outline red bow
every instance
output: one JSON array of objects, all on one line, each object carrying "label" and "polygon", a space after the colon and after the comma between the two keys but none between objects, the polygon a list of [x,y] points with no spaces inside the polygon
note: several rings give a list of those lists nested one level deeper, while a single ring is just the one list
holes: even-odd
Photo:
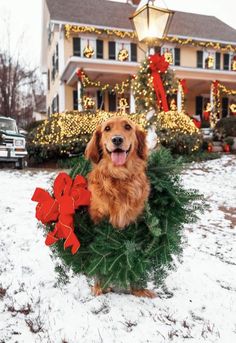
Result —
[{"label": "red bow", "polygon": [[218,82],[217,80],[213,82],[213,92],[216,97],[218,95],[219,85],[219,80]]},{"label": "red bow", "polygon": [[169,67],[169,63],[166,61],[164,56],[162,55],[157,54],[149,56],[150,65],[149,66],[150,70],[151,69],[153,80],[154,87],[156,94],[158,102],[158,108],[161,104],[164,111],[167,112],[169,111],[169,106],[168,106],[166,93],[164,88],[160,74],[161,73],[165,73]]},{"label": "red bow", "polygon": [[77,76],[80,81],[83,81],[84,75],[85,77],[83,70],[82,69],[78,69],[76,73]]},{"label": "red bow", "polygon": [[36,208],[36,218],[44,224],[56,222],[54,230],[48,234],[45,242],[49,247],[60,239],[65,239],[64,248],[72,247],[72,254],[74,254],[78,251],[80,244],[74,232],[74,220],[73,216],[76,210],[81,206],[89,206],[91,194],[87,188],[87,183],[85,178],[79,175],[75,178],[74,182],[67,173],[60,173],[55,180],[53,189],[54,197],[53,197],[46,191],[40,188],[37,188],[31,200],[39,203]]}]

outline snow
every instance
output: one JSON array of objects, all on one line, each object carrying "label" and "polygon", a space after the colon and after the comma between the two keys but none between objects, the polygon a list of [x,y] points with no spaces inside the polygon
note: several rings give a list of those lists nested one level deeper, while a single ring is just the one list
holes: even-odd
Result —
[{"label": "snow", "polygon": [[136,298],[130,295],[109,294],[94,298],[90,292],[90,286],[84,276],[69,275],[69,284],[58,284],[57,275],[54,271],[55,263],[50,256],[50,249],[44,245],[43,231],[38,226],[34,215],[35,205],[30,199],[36,187],[48,188],[57,172],[28,170],[24,171],[0,170],[0,197],[0,342],[32,343],[36,342],[55,343],[113,343],[157,343],[168,342],[181,343],[185,341],[190,343],[211,342],[231,343],[236,342],[236,213],[235,205],[236,193],[236,156],[224,156],[220,159],[201,163],[194,163],[187,167],[183,173],[183,182],[186,188],[196,188],[205,195],[209,207],[196,224],[185,225],[185,245],[182,263],[176,262],[176,269],[169,274],[164,286],[156,290],[158,297],[154,299]]}]

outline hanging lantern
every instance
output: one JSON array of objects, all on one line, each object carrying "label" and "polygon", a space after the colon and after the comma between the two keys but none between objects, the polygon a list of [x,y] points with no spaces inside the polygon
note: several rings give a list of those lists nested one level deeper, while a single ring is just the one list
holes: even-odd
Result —
[{"label": "hanging lantern", "polygon": [[130,19],[132,22],[135,28],[139,41],[148,41],[154,39],[163,39],[167,34],[171,21],[174,12],[167,9],[160,8],[154,5],[155,1],[148,0],[145,5],[137,9],[133,15]]},{"label": "hanging lantern", "polygon": [[93,56],[95,52],[93,48],[89,45],[89,39],[87,45],[84,49],[83,52],[84,57],[88,58],[92,58],[92,56]]}]

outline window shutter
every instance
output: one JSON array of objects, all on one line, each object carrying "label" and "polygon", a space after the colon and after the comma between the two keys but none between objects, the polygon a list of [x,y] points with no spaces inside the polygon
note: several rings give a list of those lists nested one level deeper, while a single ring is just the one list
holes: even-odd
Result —
[{"label": "window shutter", "polygon": [[216,59],[216,69],[219,70],[221,69],[221,53],[218,52],[217,51],[215,55]]},{"label": "window shutter", "polygon": [[200,115],[202,118],[203,110],[203,97],[201,96],[197,96],[196,99],[196,115]]},{"label": "window shutter", "polygon": [[222,117],[227,117],[228,115],[229,99],[227,97],[223,97],[222,100]]},{"label": "window shutter", "polygon": [[59,113],[59,96],[57,93],[56,100],[56,112]]},{"label": "window shutter", "polygon": [[73,108],[74,110],[78,110],[78,94],[77,90],[74,90],[73,93]]},{"label": "window shutter", "polygon": [[59,47],[57,42],[56,46],[55,61],[55,69],[57,73],[59,69]]},{"label": "window shutter", "polygon": [[161,54],[161,47],[159,46],[155,46],[154,49],[155,54]]},{"label": "window shutter", "polygon": [[103,40],[97,40],[96,43],[96,55],[98,59],[103,59],[103,57],[104,45]]},{"label": "window shutter", "polygon": [[137,62],[137,44],[133,43],[131,43],[131,61],[133,62]]},{"label": "window shutter", "polygon": [[197,51],[197,68],[203,68],[203,51]]},{"label": "window shutter", "polygon": [[230,60],[229,56],[230,58],[229,54],[225,53],[227,54],[224,54],[224,64],[223,69],[225,70],[229,70],[229,60]]},{"label": "window shutter", "polygon": [[116,43],[112,41],[110,41],[109,44],[109,59],[114,60],[116,60]]},{"label": "window shutter", "polygon": [[55,53],[52,57],[52,64],[51,79],[54,80],[55,80]]},{"label": "window shutter", "polygon": [[74,37],[73,40],[73,56],[75,56],[80,57],[81,55],[81,39],[78,37]]},{"label": "window shutter", "polygon": [[180,66],[180,48],[176,48],[174,49],[174,53],[175,61],[174,62],[175,66]]}]

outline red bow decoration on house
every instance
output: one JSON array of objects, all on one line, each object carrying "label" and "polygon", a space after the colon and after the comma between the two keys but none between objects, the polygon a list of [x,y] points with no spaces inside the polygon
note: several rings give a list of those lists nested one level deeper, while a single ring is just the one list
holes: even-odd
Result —
[{"label": "red bow decoration on house", "polygon": [[84,76],[84,71],[82,69],[78,69],[76,73],[77,76],[80,81],[83,81],[83,79],[85,75]]},{"label": "red bow decoration on house", "polygon": [[218,82],[217,80],[213,82],[213,92],[216,97],[218,95],[219,87],[219,80]]},{"label": "red bow decoration on house", "polygon": [[188,92],[187,84],[186,79],[180,79],[179,82],[182,87],[184,94],[187,94]]},{"label": "red bow decoration on house", "polygon": [[73,181],[69,175],[65,173],[61,173],[55,178],[53,190],[54,196],[52,196],[46,191],[40,188],[37,188],[31,200],[39,203],[36,208],[36,218],[44,224],[56,222],[54,230],[48,233],[45,243],[48,247],[61,239],[65,239],[64,248],[71,247],[72,254],[76,253],[80,247],[80,243],[74,232],[74,220],[73,216],[76,210],[81,206],[88,206],[90,203],[91,192],[87,189],[87,183],[85,178],[79,175]]},{"label": "red bow decoration on house", "polygon": [[164,111],[164,112],[168,112],[169,110],[166,93],[164,88],[160,74],[166,72],[170,64],[166,61],[164,56],[159,54],[156,54],[154,55],[149,56],[149,60],[150,64],[149,66],[151,70],[153,79],[153,83],[157,98],[158,102],[158,106],[160,106],[161,105]]}]

